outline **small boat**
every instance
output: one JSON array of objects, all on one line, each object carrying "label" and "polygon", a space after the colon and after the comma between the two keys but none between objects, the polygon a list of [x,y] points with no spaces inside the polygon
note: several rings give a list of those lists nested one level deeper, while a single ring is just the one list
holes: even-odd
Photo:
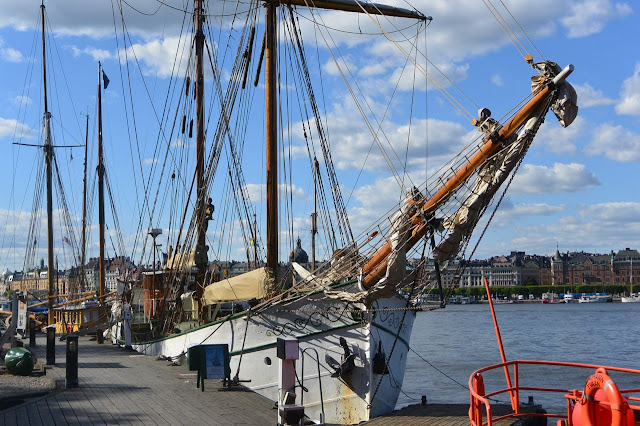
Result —
[{"label": "small boat", "polygon": [[575,301],[574,295],[571,293],[566,293],[565,295],[564,293],[563,299],[564,303],[574,303]]},{"label": "small boat", "polygon": [[610,295],[606,294],[602,294],[596,293],[598,294],[584,294],[580,297],[579,302],[580,303],[604,303],[608,302],[612,300]]},{"label": "small boat", "polygon": [[633,303],[640,302],[640,294],[634,293],[632,293],[628,296],[624,296],[621,298],[621,302],[624,303]]},{"label": "small boat", "polygon": [[543,293],[542,296],[542,302],[543,304],[550,303],[557,303],[557,298],[558,298],[557,294],[551,293]]}]

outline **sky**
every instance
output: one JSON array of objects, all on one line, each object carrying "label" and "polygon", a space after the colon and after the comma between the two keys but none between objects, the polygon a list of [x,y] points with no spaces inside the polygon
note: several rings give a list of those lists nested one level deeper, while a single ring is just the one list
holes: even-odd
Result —
[{"label": "sky", "polygon": [[[332,11],[312,12],[319,26],[310,22],[311,12],[299,7],[296,13],[315,93],[330,140],[332,156],[354,233],[359,234],[399,202],[403,189],[388,164],[389,160],[405,182],[422,182],[470,141],[474,130],[468,119],[435,87],[441,84],[472,114],[480,107],[490,108],[495,118],[502,117],[530,93],[530,78],[534,73],[481,0],[388,1],[391,5],[415,9],[434,18],[426,28],[408,19],[381,19],[375,22],[366,15]],[[628,247],[639,248],[640,204],[637,187],[640,152],[640,55],[633,44],[640,36],[636,3],[610,0],[507,0],[493,3],[537,61],[542,58],[576,66],[569,80],[578,93],[579,116],[566,130],[549,114],[473,257],[484,258],[516,251],[550,255],[556,250],[606,253]],[[107,255],[121,252],[115,230],[121,229],[123,251],[138,261],[149,238],[138,230],[159,226],[166,231],[157,239],[166,252],[168,234],[183,211],[186,198],[175,187],[191,179],[186,164],[196,156],[192,139],[168,136],[169,123],[161,133],[162,113],[177,115],[174,82],[181,86],[188,64],[179,54],[190,41],[189,16],[182,13],[192,2],[147,0],[98,0],[88,5],[80,0],[46,1],[49,102],[56,145],[83,145],[85,137],[85,114],[89,113],[89,170],[95,176],[97,61],[101,61],[111,85],[103,92],[103,131],[108,175],[118,221],[107,208]],[[13,143],[41,144],[42,98],[39,1],[0,2],[0,269],[23,269],[38,166],[42,167],[42,150]],[[305,249],[309,250],[313,187],[300,116],[291,112],[291,125],[284,128],[282,142],[291,171],[279,181],[293,206],[282,205],[280,256],[285,258],[299,236]],[[247,117],[242,162],[246,188],[257,215],[258,226],[264,236],[264,78],[246,100]],[[226,150],[211,191],[216,209],[208,234],[209,258],[245,259],[238,222],[227,208],[229,197],[225,190]],[[225,42],[239,39],[245,12],[250,3],[216,1],[207,5],[212,36],[211,46],[223,60],[222,84],[228,84],[234,51]],[[73,225],[81,223],[83,147],[55,149]],[[55,254],[66,267],[70,258],[59,198],[55,197]],[[97,256],[96,203],[91,195],[89,256]],[[36,258],[46,257],[44,215],[40,213],[34,225],[39,230]],[[295,103],[297,89],[284,80],[286,66],[281,64],[282,99]],[[149,199],[157,201],[152,215],[144,209],[145,181]],[[319,258],[331,254],[320,230]],[[204,98],[214,98],[209,68]],[[259,10],[256,40],[261,41],[264,18]],[[397,46],[402,46],[419,65],[417,70]],[[368,126],[380,131],[381,150]],[[426,68],[435,81],[427,81],[420,70]],[[95,177],[89,177],[89,187],[95,192]],[[169,171],[178,172],[178,180],[170,180]],[[281,61],[287,60],[286,48],[281,48]],[[123,21],[128,31],[126,41],[122,35]],[[165,164],[164,151],[174,154]]]}]

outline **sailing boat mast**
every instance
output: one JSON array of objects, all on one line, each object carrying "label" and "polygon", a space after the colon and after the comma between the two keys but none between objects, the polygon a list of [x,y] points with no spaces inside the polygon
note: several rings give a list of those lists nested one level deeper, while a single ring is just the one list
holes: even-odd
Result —
[{"label": "sailing boat mast", "polygon": [[196,285],[196,300],[198,301],[199,311],[203,311],[201,301],[204,290],[205,273],[207,268],[206,249],[205,198],[204,163],[204,153],[205,149],[204,142],[204,92],[203,59],[204,36],[203,29],[203,7],[202,0],[195,0],[194,10],[196,25],[195,41],[196,57],[196,124],[197,128],[196,139],[196,172],[197,194],[196,206],[197,228],[196,265],[197,266]]},{"label": "sailing boat mast", "polygon": [[98,179],[99,213],[99,301],[103,300],[105,285],[105,254],[104,250],[105,236],[104,230],[105,226],[104,201],[104,176],[103,153],[102,124],[101,89],[101,83],[102,74],[100,61],[99,63],[98,83],[98,163],[97,167]]},{"label": "sailing boat mast", "polygon": [[[278,263],[278,188],[277,155],[278,144],[277,135],[277,65],[276,12],[281,0],[266,0],[264,4],[266,15],[265,23],[266,29],[265,55],[266,107],[266,160],[267,232],[267,267],[274,271]],[[314,1],[312,6],[305,0],[288,0],[287,5],[319,8],[397,17],[413,18],[422,20],[429,19],[420,13],[415,11],[378,4],[361,2],[349,0],[322,0]]]},{"label": "sailing boat mast", "polygon": [[54,299],[54,262],[53,217],[52,178],[53,147],[52,146],[50,126],[50,114],[48,110],[47,87],[46,64],[45,35],[45,7],[42,3],[41,8],[42,34],[42,56],[44,105],[44,120],[45,142],[44,149],[46,161],[46,179],[47,201],[47,231],[48,253],[48,271],[47,275],[48,279],[48,324],[52,325],[55,321],[53,305]]},{"label": "sailing boat mast", "polygon": [[86,221],[87,187],[87,177],[88,155],[88,139],[89,117],[88,113],[86,115],[85,143],[84,160],[83,185],[83,194],[82,217],[81,261],[80,270],[81,275],[79,280],[80,286],[80,293],[85,292],[85,284],[86,244]]},{"label": "sailing boat mast", "polygon": [[278,143],[277,136],[277,95],[276,78],[277,74],[276,17],[277,3],[265,2],[266,18],[265,69],[266,91],[266,164],[267,230],[267,268],[271,269],[275,275],[278,262],[278,198],[277,147]]},{"label": "sailing boat mast", "polygon": [[315,237],[318,231],[317,226],[317,189],[319,173],[319,164],[317,158],[314,157],[314,169],[313,173],[314,181],[314,209],[311,215],[311,270],[315,271],[316,267],[315,244]]}]

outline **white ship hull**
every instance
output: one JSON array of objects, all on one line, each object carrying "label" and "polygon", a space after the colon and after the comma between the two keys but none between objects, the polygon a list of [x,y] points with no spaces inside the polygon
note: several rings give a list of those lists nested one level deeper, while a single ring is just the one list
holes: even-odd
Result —
[{"label": "white ship hull", "polygon": [[[295,337],[299,339],[300,350],[304,353],[304,373],[302,369],[302,358],[297,362],[296,369],[308,392],[296,391],[298,404],[302,393],[305,414],[312,420],[319,423],[322,410],[316,351],[319,357],[325,418],[326,423],[351,424],[358,423],[394,410],[403,381],[410,336],[416,311],[403,309],[408,305],[406,299],[398,296],[376,301],[370,312],[360,314],[352,312],[355,305],[328,298],[320,292],[304,298],[277,304],[258,314],[238,314],[229,320],[216,322],[157,341],[134,345],[135,350],[149,355],[175,357],[184,355],[188,347],[201,344],[228,343],[231,356],[231,375],[235,376],[239,366],[239,380],[251,380],[244,383],[248,388],[274,401],[278,400],[278,360],[276,356],[276,338],[281,337]],[[334,371],[325,360],[326,354],[339,362],[344,351],[339,342],[341,336],[346,340],[350,349],[356,356],[354,370],[344,379],[330,377]],[[380,346],[388,363],[389,374],[374,374],[372,361]]]}]

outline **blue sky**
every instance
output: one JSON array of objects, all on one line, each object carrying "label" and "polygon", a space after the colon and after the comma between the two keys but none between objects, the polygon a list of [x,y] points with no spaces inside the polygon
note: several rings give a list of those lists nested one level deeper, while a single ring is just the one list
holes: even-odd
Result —
[{"label": "blue sky", "polygon": [[[640,234],[640,201],[637,194],[637,164],[640,159],[640,57],[633,43],[640,37],[635,3],[609,0],[544,0],[537,2],[504,1],[543,56],[562,65],[575,64],[575,72],[569,79],[578,91],[579,119],[565,130],[549,115],[475,257],[482,258],[517,250],[547,255],[559,249],[604,252],[637,245]],[[66,0],[47,4],[49,39],[49,92],[56,144],[76,145],[84,141],[84,111],[90,114],[90,149],[95,153],[95,119],[97,60],[101,60],[112,85],[103,93],[105,155],[127,254],[138,260],[142,251],[135,232],[151,225],[168,229],[170,218],[183,208],[183,199],[160,198],[155,216],[139,225],[143,180],[162,163],[162,156],[154,152],[157,142],[192,159],[195,153],[191,142],[158,139],[159,127],[154,110],[162,112],[176,50],[186,40],[179,38],[183,14],[154,0],[127,2],[149,17],[123,3],[99,0],[87,8],[85,2]],[[323,34],[344,73],[348,67],[351,87],[357,82],[379,120],[390,105],[382,127],[388,138],[386,148],[408,153],[407,171],[418,183],[466,144],[474,127],[430,84],[426,92],[424,76],[417,72],[412,109],[413,67],[401,71],[407,58],[384,37],[367,35],[381,31],[367,16],[325,11],[315,17],[325,26],[313,28],[304,9],[298,12],[316,95],[326,116],[334,160],[355,234],[367,227],[399,201],[401,191],[376,144],[366,156],[373,140],[322,38]],[[9,2],[0,0],[0,178],[0,268],[22,269],[35,177],[33,169],[41,153],[35,148],[14,146],[11,142],[39,143],[42,110],[39,20],[39,1]],[[427,68],[472,112],[476,105],[492,109],[494,117],[501,117],[529,93],[531,70],[480,0],[422,0],[411,4],[434,19],[425,32],[418,33],[417,45],[473,102],[455,90],[431,67]],[[293,116],[290,142],[292,158],[293,239],[299,234],[306,249],[309,245],[309,217],[313,187],[299,117]],[[260,223],[264,222],[265,208],[262,198],[264,145],[263,88],[261,84],[252,97],[243,161],[246,183]],[[244,259],[237,225],[230,245],[219,244],[220,226],[234,221],[224,217],[226,160],[222,161],[211,195],[217,207],[214,223],[209,233],[210,257]],[[75,223],[80,215],[82,180],[82,148],[58,149],[58,159]],[[411,27],[391,35],[398,40],[415,39],[417,27],[407,20],[379,21],[386,30]],[[121,5],[133,47],[115,39],[112,4],[115,8],[116,28],[122,28],[117,5]],[[242,26],[228,18],[221,25],[209,22],[224,37]],[[97,254],[96,208],[93,204],[90,256]],[[63,265],[69,255],[61,241],[65,231],[56,230],[57,253]],[[170,184],[167,175],[152,184],[148,192],[164,194]],[[211,15],[236,6],[235,2],[212,2],[209,7]],[[291,234],[284,232],[281,239],[280,255],[285,256],[293,243]],[[131,87],[127,78],[125,52],[139,61],[128,61]],[[131,97],[136,121],[137,145],[132,124]],[[38,240],[38,257],[44,257],[45,244]],[[321,237],[320,252],[325,258],[329,251]],[[107,249],[111,256],[117,243],[114,235]],[[263,17],[260,11],[257,34],[261,34]],[[115,229],[110,211],[107,215],[110,230]],[[181,0],[167,3],[181,10]],[[166,234],[157,241],[167,248]],[[406,1],[389,3],[407,8]],[[295,91],[288,90],[289,99],[294,101]],[[537,61],[540,56],[526,43]]]}]

